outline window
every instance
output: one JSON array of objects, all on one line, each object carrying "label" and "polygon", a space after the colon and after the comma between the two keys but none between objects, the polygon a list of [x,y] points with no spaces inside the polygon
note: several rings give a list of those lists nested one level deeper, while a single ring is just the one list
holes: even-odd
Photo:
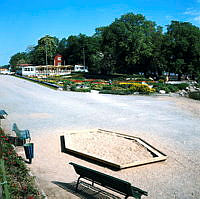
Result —
[{"label": "window", "polygon": [[57,60],[61,61],[61,57],[58,57]]},{"label": "window", "polygon": [[62,63],[58,62],[58,66],[61,66],[61,64]]}]

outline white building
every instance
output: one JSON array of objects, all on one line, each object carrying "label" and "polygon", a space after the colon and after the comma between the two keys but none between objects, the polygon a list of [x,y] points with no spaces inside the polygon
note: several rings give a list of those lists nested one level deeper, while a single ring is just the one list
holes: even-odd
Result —
[{"label": "white building", "polygon": [[21,68],[22,72],[22,75],[25,76],[35,76],[36,74],[36,67],[34,66],[26,66]]},{"label": "white building", "polygon": [[74,68],[74,72],[88,72],[88,67],[87,66],[79,65],[75,65]]}]

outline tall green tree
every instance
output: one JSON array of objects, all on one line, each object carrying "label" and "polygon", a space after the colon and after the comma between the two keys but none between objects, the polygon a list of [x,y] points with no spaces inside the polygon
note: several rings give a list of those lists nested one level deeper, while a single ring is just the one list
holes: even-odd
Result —
[{"label": "tall green tree", "polygon": [[170,66],[171,72],[174,72],[179,74],[179,78],[180,78],[182,74],[190,75],[194,77],[195,76],[200,72],[200,29],[190,23],[186,22],[172,21],[170,25],[167,26],[167,30],[166,37],[168,41],[168,45],[165,47],[169,49],[168,54],[168,65]]},{"label": "tall green tree", "polygon": [[38,40],[38,44],[31,52],[32,61],[34,65],[44,65],[48,64],[49,65],[53,65],[54,63],[54,58],[55,56],[58,52],[58,47],[59,41],[56,37],[52,37],[52,36],[47,35]]},{"label": "tall green tree", "polygon": [[80,64],[88,66],[90,71],[94,72],[95,71],[96,63],[98,63],[98,56],[100,52],[100,44],[99,39],[96,35],[91,37],[83,34],[80,34],[77,36],[70,35],[67,39],[62,39],[59,44],[59,51],[65,58],[67,64],[73,64],[71,65]]},{"label": "tall green tree", "polygon": [[30,63],[30,59],[29,58],[28,53],[24,52],[21,52],[14,54],[11,58],[9,62],[11,66],[15,67],[16,66],[20,64],[26,64]]},{"label": "tall green tree", "polygon": [[146,73],[147,73],[151,58],[153,50],[153,43],[152,36],[155,31],[156,33],[156,25],[154,22],[146,20],[144,16],[140,14],[136,15],[132,13],[127,14],[123,15],[118,19],[117,19],[110,25],[106,27],[101,27],[96,30],[101,33],[102,37],[102,51],[106,54],[110,54],[113,59],[113,63],[115,63],[112,68],[113,71],[119,72],[123,73],[140,71]]}]

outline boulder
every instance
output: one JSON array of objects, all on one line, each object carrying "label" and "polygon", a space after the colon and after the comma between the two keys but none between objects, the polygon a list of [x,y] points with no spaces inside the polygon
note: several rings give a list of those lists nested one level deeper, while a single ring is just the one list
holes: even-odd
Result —
[{"label": "boulder", "polygon": [[161,94],[165,94],[167,92],[164,90],[160,90],[159,93]]}]

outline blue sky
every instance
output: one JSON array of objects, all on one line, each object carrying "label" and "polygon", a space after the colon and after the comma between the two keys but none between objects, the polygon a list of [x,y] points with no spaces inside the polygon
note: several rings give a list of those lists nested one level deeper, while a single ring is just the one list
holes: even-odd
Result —
[{"label": "blue sky", "polygon": [[170,24],[171,20],[183,21],[190,22],[194,25],[200,27],[200,0],[122,0],[59,0],[55,1],[51,0],[0,0],[0,25],[1,29],[0,34],[0,66],[8,63],[12,55],[18,52],[24,52],[29,45],[36,45],[38,40],[42,37],[48,34],[49,35],[58,37],[59,39],[66,38],[71,35],[77,35],[80,33],[85,34],[90,36],[94,34],[97,27],[109,25],[115,18],[119,18],[121,15],[132,11],[135,14],[142,14],[149,20],[155,21],[157,25],[165,26]]}]

